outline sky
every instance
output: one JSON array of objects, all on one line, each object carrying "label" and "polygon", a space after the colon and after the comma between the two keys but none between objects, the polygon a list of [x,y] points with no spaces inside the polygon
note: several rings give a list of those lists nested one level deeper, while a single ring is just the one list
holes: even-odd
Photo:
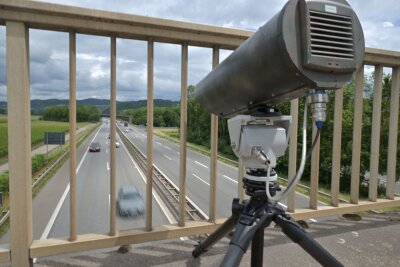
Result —
[{"label": "sky", "polygon": [[[287,0],[221,0],[217,1],[207,0],[166,0],[162,1],[150,0],[47,0],[47,2],[141,15],[234,28],[250,30],[255,30],[264,24],[283,7]],[[69,94],[68,39],[68,33],[35,30],[30,30],[31,99],[47,99],[52,98],[67,99]],[[108,99],[110,87],[110,38],[100,37],[77,34],[77,99],[92,98]],[[364,32],[367,47],[377,48],[400,51],[400,0],[348,0],[360,19]],[[122,39],[117,39],[117,100],[124,101],[146,99],[147,65],[147,42]],[[154,90],[156,98],[164,99],[179,100],[180,94],[180,58],[181,48],[177,45],[155,43],[155,49]],[[211,49],[195,47],[189,47],[188,84],[195,84],[211,70],[211,61],[212,53]],[[6,100],[6,66],[5,27],[0,25],[0,101]],[[222,49],[220,56],[221,61],[232,52]],[[374,69],[368,68],[367,73]]]}]

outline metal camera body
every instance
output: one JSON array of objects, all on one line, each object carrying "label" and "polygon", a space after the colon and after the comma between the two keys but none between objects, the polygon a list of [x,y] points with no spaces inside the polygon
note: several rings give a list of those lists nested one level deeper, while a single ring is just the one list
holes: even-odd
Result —
[{"label": "metal camera body", "polygon": [[364,37],[361,25],[355,13],[345,0],[289,0],[281,11],[249,38],[238,48],[195,86],[195,95],[199,102],[207,111],[223,117],[231,117],[241,114],[253,115],[258,113],[258,109],[267,105],[271,106],[306,95],[311,89],[320,90],[340,88],[351,79],[353,74],[362,64],[365,51]]},{"label": "metal camera body", "polygon": [[[249,169],[265,170],[270,167],[271,168],[276,167],[276,158],[284,155],[287,147],[290,133],[291,116],[276,116],[256,117],[248,115],[240,115],[228,120],[228,126],[232,148],[237,157],[241,159],[244,166]],[[246,174],[246,178],[255,181],[264,182],[266,177]],[[271,177],[271,181],[276,180],[277,177]]]}]

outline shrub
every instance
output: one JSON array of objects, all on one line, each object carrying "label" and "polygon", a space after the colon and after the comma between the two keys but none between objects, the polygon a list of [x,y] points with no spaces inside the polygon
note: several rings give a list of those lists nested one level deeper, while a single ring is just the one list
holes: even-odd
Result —
[{"label": "shrub", "polygon": [[9,190],[9,174],[7,170],[6,172],[5,172],[1,174],[0,175],[0,192],[7,193]]},{"label": "shrub", "polygon": [[37,172],[41,169],[42,169],[45,164],[45,155],[43,154],[39,154],[32,157],[32,174],[36,173]]}]

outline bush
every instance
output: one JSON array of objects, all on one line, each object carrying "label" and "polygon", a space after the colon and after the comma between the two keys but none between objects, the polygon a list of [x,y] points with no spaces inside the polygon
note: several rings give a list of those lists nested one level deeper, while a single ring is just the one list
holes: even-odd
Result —
[{"label": "bush", "polygon": [[6,193],[9,192],[9,175],[8,171],[5,172],[0,175],[0,192]]},{"label": "bush", "polygon": [[43,154],[39,154],[32,157],[32,174],[34,174],[40,170],[42,169],[45,164],[45,155]]}]

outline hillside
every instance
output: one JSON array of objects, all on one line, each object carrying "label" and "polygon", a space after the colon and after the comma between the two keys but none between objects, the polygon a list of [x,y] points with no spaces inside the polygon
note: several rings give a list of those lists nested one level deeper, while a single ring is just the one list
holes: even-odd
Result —
[{"label": "hillside", "polygon": [[[31,101],[31,111],[33,115],[41,115],[44,109],[49,106],[68,105],[70,100],[64,99],[50,99],[42,100],[36,99]],[[109,113],[109,105],[110,101],[106,99],[99,99],[89,98],[87,99],[77,100],[77,105],[88,105],[97,107],[101,113],[105,114]],[[134,109],[147,106],[147,100],[139,100],[137,101],[117,101],[117,112],[126,109]],[[175,101],[159,99],[155,99],[153,104],[157,107],[172,107],[178,105],[179,102]],[[4,114],[8,104],[4,101],[0,101],[0,114]]]}]

